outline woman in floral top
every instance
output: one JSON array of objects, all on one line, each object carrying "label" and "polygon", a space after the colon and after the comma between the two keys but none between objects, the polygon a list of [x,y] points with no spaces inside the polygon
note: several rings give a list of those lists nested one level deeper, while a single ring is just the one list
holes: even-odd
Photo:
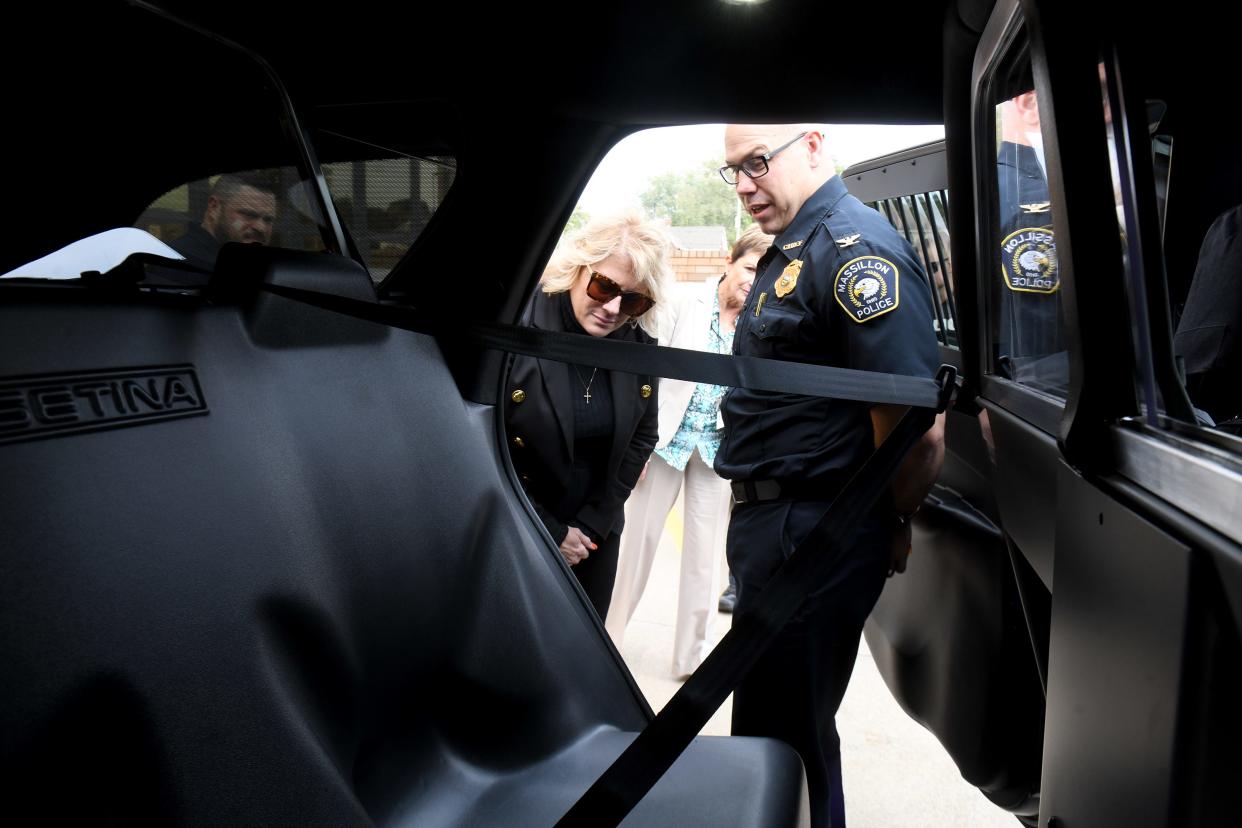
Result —
[{"label": "woman in floral top", "polygon": [[[606,626],[619,648],[625,629],[641,597],[668,514],[684,484],[685,524],[673,660],[673,675],[680,678],[693,672],[710,651],[716,599],[714,576],[725,543],[730,505],[730,488],[711,468],[721,439],[720,401],[727,387],[665,379],[659,385],[659,441],[645,473],[626,503],[626,521],[621,543],[619,566]],[[753,226],[739,237],[727,258],[726,274],[683,296],[661,322],[661,345],[731,354],[735,323],[753,282],[757,262],[774,239]]]}]

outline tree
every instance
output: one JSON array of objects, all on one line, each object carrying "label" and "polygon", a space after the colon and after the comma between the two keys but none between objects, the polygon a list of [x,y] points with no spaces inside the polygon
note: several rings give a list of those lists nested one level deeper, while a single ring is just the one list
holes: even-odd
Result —
[{"label": "tree", "polygon": [[740,210],[739,202],[732,188],[725,184],[717,172],[717,161],[703,161],[695,170],[679,173],[665,173],[652,178],[647,188],[640,196],[640,202],[649,216],[658,219],[667,219],[674,226],[723,226],[730,241],[734,241],[738,233],[754,221]]},{"label": "tree", "polygon": [[590,220],[590,215],[581,208],[581,206],[576,206],[561,234],[566,235],[575,231],[586,225]]}]

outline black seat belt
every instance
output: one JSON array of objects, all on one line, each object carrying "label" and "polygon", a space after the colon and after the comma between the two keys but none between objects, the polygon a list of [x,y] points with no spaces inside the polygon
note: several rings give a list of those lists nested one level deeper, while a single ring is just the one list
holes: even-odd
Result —
[{"label": "black seat belt", "polygon": [[872,372],[748,356],[730,356],[670,347],[619,341],[515,325],[461,320],[430,315],[405,306],[388,305],[265,282],[261,289],[297,301],[391,327],[431,335],[437,339],[557,361],[590,365],[611,370],[765,391],[930,408],[937,407],[941,388],[934,379]]},{"label": "black seat belt", "polygon": [[594,365],[612,370],[769,391],[911,406],[892,431],[831,502],[814,527],[774,575],[749,610],[735,615],[732,628],[661,711],[557,823],[558,828],[595,828],[618,825],[671,766],[743,678],[830,569],[842,551],[839,543],[874,507],[888,489],[907,453],[949,404],[955,381],[955,369],[943,365],[934,380],[750,357],[730,356],[617,341],[510,325],[429,318],[412,309],[329,295],[265,282],[263,289],[278,295],[373,322],[487,348],[564,362]]}]

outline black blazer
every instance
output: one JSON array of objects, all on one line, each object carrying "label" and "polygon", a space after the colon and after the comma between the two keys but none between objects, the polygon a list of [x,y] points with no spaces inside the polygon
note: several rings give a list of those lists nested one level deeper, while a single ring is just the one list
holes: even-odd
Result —
[{"label": "black blazer", "polygon": [[[574,429],[572,368],[569,364],[525,356],[514,356],[503,402],[509,446],[515,468],[530,499],[556,542],[562,541],[569,525],[577,526],[599,543],[624,525],[623,507],[658,439],[656,377],[609,371],[614,412],[614,434],[605,477],[592,483],[585,503],[576,515],[554,514],[550,507],[566,498],[573,462]],[[559,296],[537,293],[524,321],[536,328],[557,331],[564,329]],[[648,343],[656,341],[640,329],[625,325],[607,338]]]}]

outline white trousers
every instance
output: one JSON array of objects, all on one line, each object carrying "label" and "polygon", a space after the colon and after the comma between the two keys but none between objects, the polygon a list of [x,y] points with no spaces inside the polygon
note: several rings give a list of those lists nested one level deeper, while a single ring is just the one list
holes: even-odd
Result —
[{"label": "white trousers", "polygon": [[625,506],[626,520],[620,543],[619,562],[606,628],[620,650],[624,633],[645,588],[668,515],[684,483],[684,530],[673,658],[673,675],[679,677],[692,673],[710,652],[719,588],[717,581],[719,562],[725,546],[731,502],[729,485],[704,463],[696,449],[682,473],[653,453],[645,478],[636,485]]}]

